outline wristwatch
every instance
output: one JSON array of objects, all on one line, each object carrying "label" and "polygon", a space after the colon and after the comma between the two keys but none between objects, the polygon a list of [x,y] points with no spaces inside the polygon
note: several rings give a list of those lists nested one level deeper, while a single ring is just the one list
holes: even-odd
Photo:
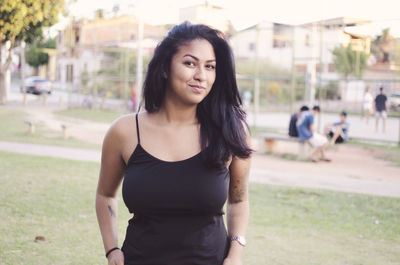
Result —
[{"label": "wristwatch", "polygon": [[237,241],[240,245],[244,246],[246,245],[246,241],[245,237],[241,236],[232,236],[231,239],[231,241]]}]

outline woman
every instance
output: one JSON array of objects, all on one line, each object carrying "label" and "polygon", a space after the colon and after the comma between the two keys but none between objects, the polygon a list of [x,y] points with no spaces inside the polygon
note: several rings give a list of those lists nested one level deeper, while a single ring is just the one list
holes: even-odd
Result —
[{"label": "woman", "polygon": [[[227,265],[240,264],[249,214],[248,195],[247,190],[251,150],[249,146],[249,136],[236,83],[234,65],[231,49],[220,32],[203,25],[192,25],[186,22],[173,28],[158,46],[150,63],[144,85],[145,112],[123,116],[114,122],[104,138],[101,168],[96,199],[97,216],[109,264],[174,265]],[[117,239],[117,190],[123,180],[122,192],[125,204],[134,216],[129,222],[124,243],[120,251]],[[228,234],[223,223],[223,206],[228,196],[227,210]]]}]

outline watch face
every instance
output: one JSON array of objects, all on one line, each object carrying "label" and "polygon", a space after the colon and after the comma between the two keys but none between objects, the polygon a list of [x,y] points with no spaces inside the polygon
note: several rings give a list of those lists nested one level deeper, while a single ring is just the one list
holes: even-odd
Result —
[{"label": "watch face", "polygon": [[243,246],[244,246],[246,245],[246,241],[244,237],[242,236],[235,236],[231,238],[232,241],[236,240],[240,244]]}]

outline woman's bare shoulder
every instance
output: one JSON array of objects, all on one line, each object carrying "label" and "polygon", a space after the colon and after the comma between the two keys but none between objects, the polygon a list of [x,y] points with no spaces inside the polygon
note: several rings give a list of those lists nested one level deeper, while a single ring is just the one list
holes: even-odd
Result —
[{"label": "woman's bare shoulder", "polygon": [[106,135],[106,138],[116,139],[116,138],[120,140],[127,139],[132,139],[132,138],[136,139],[136,130],[135,113],[131,113],[121,116],[113,121]]}]

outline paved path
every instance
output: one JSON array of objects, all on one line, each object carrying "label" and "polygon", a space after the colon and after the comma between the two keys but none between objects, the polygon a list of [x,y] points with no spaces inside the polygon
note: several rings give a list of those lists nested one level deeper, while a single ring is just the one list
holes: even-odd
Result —
[{"label": "paved path", "polygon": [[400,181],[391,181],[373,180],[353,178],[350,177],[323,173],[315,174],[311,174],[305,170],[296,172],[284,170],[279,171],[272,169],[251,168],[251,182],[263,183],[286,186],[315,188],[338,191],[359,193],[395,197],[400,197]]},{"label": "paved path", "polygon": [[[333,164],[322,163],[316,164],[304,162],[282,160],[282,159],[270,156],[255,154],[250,176],[250,181],[277,185],[314,188],[341,191],[361,193],[396,197],[400,197],[400,167],[385,168],[388,177],[382,178],[377,172],[385,173],[378,168],[382,168],[384,161],[374,161],[365,160],[374,168],[378,167],[376,172],[372,172],[368,169],[351,172],[334,167]],[[32,144],[8,142],[0,141],[0,150],[25,154],[56,157],[74,160],[78,160],[96,162],[100,162],[101,153],[99,151],[83,149]],[[341,155],[337,154],[337,163],[346,163],[339,160]],[[352,164],[351,157],[346,157],[347,162]],[[359,159],[358,154],[354,153],[355,159]],[[335,152],[331,155],[335,156]]]},{"label": "paved path", "polygon": [[[371,117],[368,124],[357,115],[348,115],[348,122],[350,123],[349,134],[350,137],[395,143],[400,142],[400,118],[387,118],[386,132],[382,133],[380,126],[379,132],[375,132],[375,118]],[[290,114],[283,112],[260,112],[255,119],[253,112],[249,112],[247,121],[251,125],[257,124],[257,126],[262,127],[276,129],[286,134],[290,118]],[[18,107],[22,105],[22,100],[23,96],[16,87],[9,93],[9,105]],[[67,102],[67,96],[65,92],[56,91],[53,95],[48,96],[48,106],[53,108],[58,106],[60,96],[64,97],[64,106]],[[322,130],[325,124],[338,121],[339,117],[338,114],[322,113],[320,121],[321,123],[320,129]],[[28,95],[29,106],[36,109],[42,107],[42,100],[34,95]],[[124,105],[123,101],[107,99],[106,104],[107,107],[120,107]],[[75,94],[71,96],[71,102],[80,102],[79,96]],[[332,109],[332,107],[327,107],[328,109]],[[338,108],[338,113],[341,111]]]},{"label": "paved path", "polygon": [[74,160],[83,161],[100,162],[101,156],[101,152],[99,151],[86,149],[74,148],[62,147],[47,145],[43,145],[24,143],[8,142],[0,141],[0,150],[5,151],[31,155],[46,156],[62,158]]}]

